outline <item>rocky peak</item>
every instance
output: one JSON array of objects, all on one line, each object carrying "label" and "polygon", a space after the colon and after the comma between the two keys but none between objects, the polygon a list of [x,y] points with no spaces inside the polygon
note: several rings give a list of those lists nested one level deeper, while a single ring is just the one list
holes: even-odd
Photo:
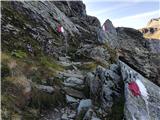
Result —
[{"label": "rocky peak", "polygon": [[113,26],[112,22],[108,19],[104,22],[103,26],[103,30],[105,30],[107,32],[114,33],[112,34],[116,33],[115,27]]},{"label": "rocky peak", "polygon": [[81,17],[86,16],[86,11],[85,4],[81,1],[71,1],[73,2],[65,1],[60,1],[62,2],[58,1],[54,1],[53,3],[62,11],[64,12],[66,16],[71,17]]},{"label": "rocky peak", "polygon": [[148,27],[159,28],[160,24],[160,18],[155,18],[151,19],[148,23],[146,27]]},{"label": "rocky peak", "polygon": [[160,18],[153,18],[155,19],[151,19],[148,23],[147,26],[139,30],[143,33],[144,37],[145,37],[149,39],[155,39],[159,40],[160,38]]}]

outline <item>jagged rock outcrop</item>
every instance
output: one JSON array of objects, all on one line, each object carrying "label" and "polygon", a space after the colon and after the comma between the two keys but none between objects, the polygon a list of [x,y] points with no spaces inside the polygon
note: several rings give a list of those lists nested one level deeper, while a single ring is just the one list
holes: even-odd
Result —
[{"label": "jagged rock outcrop", "polygon": [[112,23],[108,18],[104,23],[102,27],[103,27],[104,36],[103,34],[104,37],[102,38],[107,41],[104,41],[108,43],[113,47],[116,48],[118,45],[118,41],[116,29],[113,25]]},{"label": "jagged rock outcrop", "polygon": [[154,18],[152,19],[148,22],[147,27],[151,27],[158,28],[160,23],[160,18]]},{"label": "jagged rock outcrop", "polygon": [[[154,51],[154,53],[152,52],[153,48],[158,49],[160,49],[157,47],[152,45],[152,43],[143,38],[141,33],[133,29],[125,28],[117,28],[118,39],[119,43],[119,49],[120,49],[119,53],[120,59],[124,61],[130,65],[136,70],[140,72],[140,73],[146,77],[159,85],[160,77],[159,75],[160,69],[159,70],[160,62],[157,62],[160,60],[160,56],[158,51]],[[152,46],[152,48],[150,47]]]},{"label": "jagged rock outcrop", "polygon": [[[159,85],[160,78],[159,74],[160,70],[160,62],[158,62],[160,59],[159,50],[160,52],[159,46],[160,42],[155,40],[153,41],[149,40],[149,41],[144,38],[143,37],[142,33],[134,29],[130,28],[124,28],[122,27],[116,28],[115,29],[111,23],[112,22],[108,22],[108,24],[106,23],[104,23],[104,27],[105,25],[112,26],[112,27],[109,28],[113,30],[110,30],[115,32],[106,31],[106,34],[110,34],[107,36],[109,37],[108,39],[112,41],[107,41],[111,46],[117,48],[118,50],[119,58],[123,61],[127,63],[133,67],[134,69],[138,71],[143,75],[154,82]],[[112,36],[113,34],[114,36],[114,37]]]},{"label": "jagged rock outcrop", "polygon": [[87,74],[85,82],[86,84],[86,86],[88,86],[90,90],[90,97],[93,101],[94,105],[99,104],[100,104],[101,108],[100,106],[99,110],[101,109],[102,112],[97,111],[101,117],[101,119],[109,118],[110,114],[114,115],[115,114],[113,109],[111,108],[115,105],[117,105],[117,107],[122,106],[121,108],[119,108],[119,113],[117,118],[115,117],[117,119],[123,118],[123,104],[123,100],[121,102],[119,106],[117,104],[116,98],[117,99],[123,99],[123,95],[122,93],[123,89],[123,86],[119,70],[119,67],[116,65],[114,64],[110,66],[110,69],[106,69],[102,67],[98,66],[95,72],[89,73]]},{"label": "jagged rock outcrop", "polygon": [[[11,50],[11,47],[16,49],[20,47],[30,52],[27,46],[31,46],[30,47],[35,56],[41,51],[54,56],[64,55],[64,53],[72,51],[73,53],[79,47],[81,42],[85,43],[98,43],[97,39],[98,37],[98,30],[101,29],[100,22],[96,17],[88,16],[85,11],[85,6],[82,1],[74,2],[65,1],[59,2],[42,1],[36,2],[26,2],[28,1],[20,2],[13,1],[11,2],[5,2],[2,5],[2,30],[3,32],[2,37],[3,39],[2,44],[5,48],[2,49],[7,48]],[[62,25],[65,31],[63,35],[57,32],[57,26]],[[8,36],[10,30],[15,36]],[[11,41],[9,41],[11,37],[13,42],[11,46],[9,45]],[[26,35],[30,37],[27,38],[22,38]],[[28,41],[32,40],[33,42]]]},{"label": "jagged rock outcrop", "polygon": [[108,65],[108,62],[106,61],[109,61],[111,57],[109,52],[106,48],[102,46],[98,46],[87,44],[85,45],[84,45],[80,48],[79,49],[78,51],[77,49],[76,55],[78,56],[85,57],[89,59],[92,59],[105,65]]}]

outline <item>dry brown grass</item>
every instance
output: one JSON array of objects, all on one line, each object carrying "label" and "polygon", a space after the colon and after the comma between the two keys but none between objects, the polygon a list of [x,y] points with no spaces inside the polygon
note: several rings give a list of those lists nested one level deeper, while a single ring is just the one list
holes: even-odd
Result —
[{"label": "dry brown grass", "polygon": [[10,76],[6,78],[6,80],[18,86],[22,86],[24,88],[28,87],[29,85],[30,87],[30,83],[28,79],[23,75],[19,76]]},{"label": "dry brown grass", "polygon": [[144,34],[144,38],[152,39],[156,39],[160,40],[160,30],[158,31],[153,34]]}]

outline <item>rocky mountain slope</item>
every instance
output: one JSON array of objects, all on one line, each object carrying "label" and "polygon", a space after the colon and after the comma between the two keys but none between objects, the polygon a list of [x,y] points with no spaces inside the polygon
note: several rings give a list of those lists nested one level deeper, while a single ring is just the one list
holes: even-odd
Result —
[{"label": "rocky mountain slope", "polygon": [[[106,34],[108,42],[111,46],[118,49],[119,58],[126,63],[136,70],[144,76],[149,79],[158,84],[159,84],[160,78],[159,74],[160,70],[159,68],[160,64],[159,59],[160,61],[160,46],[159,48],[160,42],[156,40],[146,40],[140,32],[134,29],[130,28],[114,28],[112,24],[111,30],[112,29],[113,29],[114,32],[110,32],[112,31],[110,30],[106,30]],[[107,20],[104,24],[104,26],[107,25],[108,21]]]},{"label": "rocky mountain slope", "polygon": [[[160,100],[159,87],[148,81],[152,81],[158,85],[160,85],[160,66],[160,59],[159,52],[160,54],[159,42],[155,43],[145,40],[140,32],[136,30],[128,28],[115,28],[110,20],[106,20],[102,29],[99,20],[95,17],[86,15],[85,6],[82,1],[9,1],[3,1],[1,10],[2,14],[1,25],[2,51],[1,55],[2,59],[2,65],[1,69],[2,73],[2,119],[7,120],[28,120],[32,119],[49,120],[119,120],[124,119],[131,120],[135,118],[139,119],[142,117],[152,120],[160,119],[159,112],[159,105],[158,101]],[[151,114],[142,114],[147,112],[146,105],[140,103],[144,100],[139,96],[134,98],[129,90],[126,94],[128,84],[124,75],[125,74],[131,75],[127,71],[133,71],[133,76],[138,75],[146,87],[149,94],[149,99],[148,99],[150,110],[155,109],[158,111],[149,111]],[[139,110],[140,112],[134,116],[130,105],[134,107],[134,110]],[[63,26],[64,32],[61,33],[57,30],[59,26]],[[136,104],[135,106],[131,100],[136,99]],[[126,69],[123,67],[127,65]],[[140,105],[142,108],[138,109]],[[141,109],[146,112],[140,111]]]},{"label": "rocky mountain slope", "polygon": [[160,37],[160,18],[154,18],[156,19],[151,19],[148,23],[146,27],[139,30],[143,33],[143,34],[145,38],[156,39],[158,39],[159,41]]}]

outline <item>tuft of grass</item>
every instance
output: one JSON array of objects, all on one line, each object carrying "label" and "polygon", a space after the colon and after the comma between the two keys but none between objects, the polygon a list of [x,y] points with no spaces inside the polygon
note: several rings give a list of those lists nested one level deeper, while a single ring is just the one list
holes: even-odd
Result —
[{"label": "tuft of grass", "polygon": [[1,98],[1,104],[2,108],[1,106],[2,113],[1,111],[2,119],[5,120],[11,119],[12,114],[15,112],[14,108],[13,104],[14,106],[13,101],[14,101],[14,97],[10,95],[5,95],[7,94],[2,93]]},{"label": "tuft of grass", "polygon": [[29,85],[29,81],[25,76],[21,75],[19,76],[10,76],[6,78],[7,81],[12,83],[16,85],[17,86],[25,88],[25,86],[28,86]]},{"label": "tuft of grass", "polygon": [[42,91],[37,90],[39,89],[33,88],[33,92],[32,90],[33,95],[32,102],[31,101],[31,106],[34,108],[40,109],[44,108],[55,107],[59,105],[64,105],[65,103],[65,96],[61,93],[59,89],[56,89],[54,93],[52,94],[46,93]]},{"label": "tuft of grass", "polygon": [[28,55],[24,52],[20,50],[15,50],[11,52],[11,55],[16,57],[19,58],[26,58],[27,56]]},{"label": "tuft of grass", "polygon": [[93,71],[95,68],[96,70],[97,64],[96,62],[92,62],[90,63],[83,64],[79,66],[77,66],[77,67],[82,70],[91,71]]},{"label": "tuft of grass", "polygon": [[104,49],[105,47],[108,51],[110,55],[110,62],[111,64],[116,62],[117,58],[117,50],[112,48],[106,43],[104,46]]},{"label": "tuft of grass", "polygon": [[40,116],[40,112],[39,109],[29,108],[31,107],[27,107],[26,106],[25,111],[24,111],[20,114],[22,115],[24,120],[39,120]]},{"label": "tuft of grass", "polygon": [[14,107],[14,102],[17,100],[14,98],[15,97],[10,95],[4,94],[2,96],[2,119],[5,120],[20,120],[24,119],[25,120],[29,120],[33,119],[34,120],[38,120],[39,116],[39,111],[38,109],[34,109],[32,108],[26,107],[22,110],[21,110],[15,106]]},{"label": "tuft of grass", "polygon": [[58,71],[63,71],[64,70],[63,66],[59,65],[57,62],[52,59],[50,59],[46,57],[41,57],[40,59],[40,63],[45,66],[49,68],[52,68]]},{"label": "tuft of grass", "polygon": [[9,68],[6,64],[2,63],[1,66],[1,77],[3,78],[9,76],[11,72]]}]

